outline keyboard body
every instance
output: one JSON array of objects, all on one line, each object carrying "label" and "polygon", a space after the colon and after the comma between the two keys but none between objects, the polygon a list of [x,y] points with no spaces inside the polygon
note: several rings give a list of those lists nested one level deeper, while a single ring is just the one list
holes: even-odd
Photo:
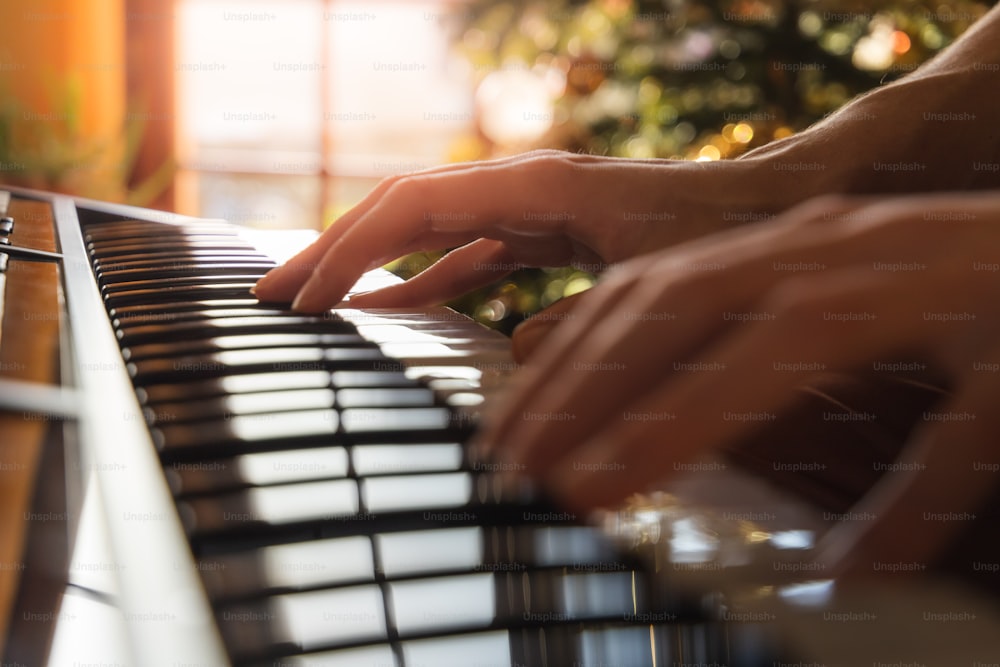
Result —
[{"label": "keyboard body", "polygon": [[[548,503],[530,488],[501,487],[489,462],[472,459],[464,445],[481,411],[514,368],[506,339],[447,309],[363,311],[346,308],[315,317],[292,313],[282,304],[260,304],[246,290],[285,253],[274,246],[277,236],[255,235],[224,223],[10,188],[15,230],[0,254],[7,295],[45,279],[49,296],[20,303],[7,297],[0,342],[5,348],[33,325],[44,324],[49,379],[31,376],[31,369],[47,364],[0,361],[0,420],[45,425],[44,460],[32,471],[37,489],[59,490],[54,499],[32,501],[22,576],[2,652],[4,664],[384,666],[447,665],[506,667],[522,666],[859,664],[870,655],[901,656],[893,640],[914,643],[913,626],[886,614],[874,640],[844,624],[831,631],[828,614],[854,614],[872,608],[872,600],[839,602],[814,588],[789,590],[805,607],[749,606],[721,592],[727,573],[738,572],[753,585],[740,589],[753,602],[769,596],[773,560],[755,584],[743,552],[719,550],[725,528],[680,511],[660,544],[675,546],[688,560],[667,560],[668,551],[625,550],[607,532]],[[743,519],[736,522],[739,540],[791,544],[793,532],[750,530]],[[959,638],[946,645],[946,665],[959,645],[985,661],[994,647]],[[394,279],[375,271],[355,287],[361,292]],[[781,502],[788,525],[805,525],[809,517]],[[757,516],[748,491],[740,487],[740,514]],[[714,478],[735,490],[741,482],[733,472]],[[801,643],[822,636],[820,653]],[[47,238],[30,230],[51,225]],[[713,552],[711,562],[691,556]]]}]

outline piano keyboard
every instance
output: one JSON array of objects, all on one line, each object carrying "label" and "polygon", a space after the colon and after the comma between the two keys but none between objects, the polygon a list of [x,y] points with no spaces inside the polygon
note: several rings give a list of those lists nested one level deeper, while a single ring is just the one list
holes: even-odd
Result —
[{"label": "piano keyboard", "polygon": [[[82,234],[104,302],[225,647],[234,665],[581,665],[770,664],[767,650],[753,624],[725,625],[712,618],[700,600],[687,600],[658,591],[650,575],[614,549],[598,530],[524,493],[512,497],[496,484],[487,463],[470,460],[463,446],[484,389],[474,376],[448,377],[439,364],[454,349],[442,344],[470,326],[451,317],[420,322],[405,313],[341,311],[310,317],[252,299],[247,290],[274,264],[224,223],[175,226],[139,220],[87,223]],[[386,351],[416,353],[417,361],[408,365]]]},{"label": "piano keyboard", "polygon": [[[337,311],[308,316],[253,298],[247,290],[274,265],[267,242],[229,224],[16,189],[9,204],[15,230],[1,250],[7,297],[50,278],[44,312],[39,295],[7,302],[2,352],[11,355],[12,332],[22,340],[47,327],[40,358],[52,357],[48,380],[8,373],[0,378],[0,415],[19,423],[47,425],[66,461],[55,479],[36,477],[44,488],[64,487],[64,513],[38,515],[75,547],[73,554],[32,551],[42,564],[70,563],[69,572],[28,570],[21,594],[46,586],[52,605],[39,609],[31,597],[21,598],[0,655],[5,664],[42,664],[54,655],[87,664],[303,666],[530,665],[771,665],[777,655],[775,627],[766,619],[734,617],[720,595],[669,586],[657,567],[617,548],[609,534],[551,505],[528,489],[501,488],[491,462],[472,459],[464,444],[484,406],[512,369],[508,340],[447,309]],[[393,278],[373,271],[355,289],[370,290]],[[29,373],[42,367],[18,362],[2,368]]]}]

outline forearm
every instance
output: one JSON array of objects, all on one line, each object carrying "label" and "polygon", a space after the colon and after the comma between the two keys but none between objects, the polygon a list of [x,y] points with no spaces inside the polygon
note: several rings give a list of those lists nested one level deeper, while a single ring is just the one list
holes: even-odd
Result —
[{"label": "forearm", "polygon": [[996,98],[1000,85],[1000,11],[993,9],[943,53],[907,77],[858,98],[823,121],[788,139],[777,141],[745,155],[739,160],[758,164],[763,174],[771,170],[775,188],[795,187],[795,192],[810,196],[827,192],[856,193],[897,193],[990,188],[1000,186],[1000,101]]}]

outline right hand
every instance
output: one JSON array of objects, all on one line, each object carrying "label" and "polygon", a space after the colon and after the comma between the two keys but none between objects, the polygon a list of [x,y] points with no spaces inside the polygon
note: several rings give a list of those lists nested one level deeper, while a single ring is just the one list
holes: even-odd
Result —
[{"label": "right hand", "polygon": [[309,247],[262,279],[253,292],[263,301],[292,301],[296,311],[318,312],[339,303],[362,273],[411,252],[458,247],[426,271],[404,283],[351,298],[352,306],[369,308],[434,305],[492,282],[521,267],[574,265],[597,273],[609,265],[716,229],[718,190],[720,172],[738,171],[736,163],[707,166],[688,162],[605,158],[554,151],[539,151],[509,158],[436,168],[383,180],[364,200],[332,225]]},{"label": "right hand", "polygon": [[575,294],[562,298],[519,324],[514,330],[511,339],[513,356],[518,363],[524,363],[548,337],[559,323],[570,320],[575,319],[576,315],[573,311],[574,307],[585,293]]}]

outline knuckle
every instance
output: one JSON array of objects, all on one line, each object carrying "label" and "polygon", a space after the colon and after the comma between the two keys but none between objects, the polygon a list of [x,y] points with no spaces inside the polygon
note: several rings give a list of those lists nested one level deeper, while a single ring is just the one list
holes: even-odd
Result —
[{"label": "knuckle", "polygon": [[331,263],[324,258],[319,261],[312,267],[311,271],[313,279],[325,282],[332,278]]},{"label": "knuckle", "polygon": [[408,206],[417,206],[424,207],[429,200],[430,179],[427,175],[413,174],[398,176],[387,190],[386,196],[398,201]]},{"label": "knuckle", "polygon": [[554,149],[535,149],[524,154],[525,159],[529,161],[538,160],[551,160],[560,159],[574,155],[565,151]]},{"label": "knuckle", "polygon": [[841,194],[824,194],[809,200],[795,210],[795,222],[802,225],[827,224],[841,219],[847,211],[857,208],[859,204],[856,198]]},{"label": "knuckle", "polygon": [[526,160],[519,167],[533,178],[556,173],[563,169],[574,168],[579,162],[579,155],[565,151],[552,149],[540,149],[526,154]]},{"label": "knuckle", "polygon": [[376,190],[384,192],[389,190],[405,176],[404,174],[393,174],[395,175],[386,176],[381,179],[376,186]]}]

